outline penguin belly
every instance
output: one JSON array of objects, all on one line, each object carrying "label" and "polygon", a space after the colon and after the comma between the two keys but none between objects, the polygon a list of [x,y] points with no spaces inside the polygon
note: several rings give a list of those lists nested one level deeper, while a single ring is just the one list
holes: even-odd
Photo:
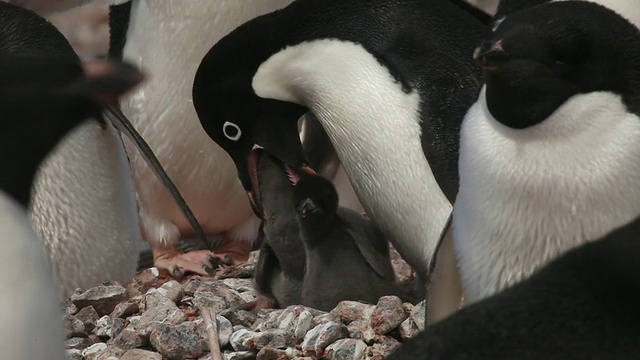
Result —
[{"label": "penguin belly", "polygon": [[476,302],[524,279],[559,255],[586,242],[594,240],[637,217],[640,212],[640,166],[636,159],[640,156],[640,119],[627,111],[619,96],[604,92],[580,94],[571,98],[542,123],[524,131],[506,128],[493,119],[487,109],[483,90],[478,101],[469,111],[462,125],[460,161],[460,190],[454,207],[453,224],[453,240],[461,276],[466,304]]},{"label": "penguin belly", "polygon": [[133,183],[124,147],[117,130],[110,125],[105,129],[93,120],[79,126],[67,135],[44,161],[36,175],[30,213],[34,228],[43,243],[52,265],[54,278],[61,299],[66,298],[76,288],[86,289],[98,285],[104,281],[117,281],[123,283],[135,274],[139,250],[142,244]]},{"label": "penguin belly", "polygon": [[[193,81],[197,67],[209,48],[223,36],[245,21],[289,4],[292,0],[269,0],[234,2],[143,0],[133,2],[131,20],[123,57],[140,66],[153,76],[122,103],[122,109],[151,147],[161,163],[182,194],[208,235],[222,235],[224,242],[253,242],[260,222],[250,208],[246,193],[237,177],[235,165],[226,153],[205,134],[196,115],[191,99]],[[166,190],[131,143],[125,140],[130,159],[140,207],[140,217],[143,235],[153,248],[172,247],[182,238],[193,235],[193,231]]]}]

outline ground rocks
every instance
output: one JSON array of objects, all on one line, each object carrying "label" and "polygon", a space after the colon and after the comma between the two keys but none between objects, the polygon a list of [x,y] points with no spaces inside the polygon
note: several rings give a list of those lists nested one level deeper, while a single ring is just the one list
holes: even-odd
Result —
[{"label": "ground rocks", "polygon": [[[328,313],[300,305],[291,306],[283,309],[264,309],[255,313],[243,310],[243,306],[257,297],[250,279],[245,276],[250,266],[243,265],[233,271],[227,268],[211,277],[187,275],[179,282],[170,278],[165,272],[152,268],[143,271],[124,285],[109,283],[84,291],[77,291],[63,304],[67,354],[68,359],[87,360],[144,360],[187,359],[210,360],[207,324],[200,313],[200,309],[207,308],[215,311],[218,340],[224,360],[311,360],[315,359],[346,360],[383,359],[393,352],[403,341],[416,335],[424,326],[425,302],[415,305],[404,303],[396,296],[384,296],[375,304],[366,304],[355,301],[343,301]],[[231,274],[241,274],[241,278],[228,277]]]}]

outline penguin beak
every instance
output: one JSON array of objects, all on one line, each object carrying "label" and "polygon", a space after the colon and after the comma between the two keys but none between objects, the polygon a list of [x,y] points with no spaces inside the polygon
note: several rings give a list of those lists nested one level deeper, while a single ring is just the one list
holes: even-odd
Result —
[{"label": "penguin beak", "polygon": [[297,207],[298,212],[302,215],[303,219],[314,213],[318,211],[319,209],[316,205],[310,198],[305,198]]},{"label": "penguin beak", "polygon": [[489,40],[483,42],[479,47],[475,49],[473,57],[476,62],[485,70],[495,70],[498,64],[505,61],[509,58],[508,54],[504,49],[502,45],[502,40]]},{"label": "penguin beak", "polygon": [[[259,218],[264,220],[264,215],[262,203],[262,193],[259,185],[258,172],[260,158],[267,152],[282,162],[291,174],[295,174],[306,173],[312,175],[316,175],[316,173],[306,162],[304,158],[304,153],[300,156],[279,156],[280,151],[271,151],[255,143],[248,155],[246,169],[249,175],[244,177],[243,184],[247,192],[252,209]],[[295,165],[290,165],[292,163]]]}]

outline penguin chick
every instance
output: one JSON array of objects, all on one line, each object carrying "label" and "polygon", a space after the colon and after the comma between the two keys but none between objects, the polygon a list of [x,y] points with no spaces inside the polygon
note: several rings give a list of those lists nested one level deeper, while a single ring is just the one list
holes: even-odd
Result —
[{"label": "penguin chick", "polygon": [[407,360],[520,359],[524,360],[553,359],[631,359],[640,354],[640,308],[636,305],[640,294],[640,238],[640,217],[632,222],[611,232],[599,240],[585,244],[564,254],[541,269],[528,279],[495,295],[461,310],[450,317],[430,327],[404,344],[387,359],[391,360]]},{"label": "penguin chick", "polygon": [[257,193],[262,199],[264,215],[263,228],[264,238],[255,278],[258,291],[275,299],[280,307],[302,303],[301,294],[305,268],[305,250],[301,239],[295,210],[292,205],[293,199],[293,189],[283,164],[266,152],[259,152],[255,155],[259,157],[258,163],[257,174],[259,184]]},{"label": "penguin chick", "polygon": [[362,301],[375,304],[382,295],[401,295],[399,288],[394,284],[395,276],[391,263],[388,243],[366,218],[352,210],[338,207],[338,195],[332,183],[323,177],[296,173],[289,169],[290,176],[295,187],[293,193],[293,201],[300,230],[300,234],[306,255],[306,262],[302,290],[302,305],[326,311],[333,309],[340,301],[347,300]]}]

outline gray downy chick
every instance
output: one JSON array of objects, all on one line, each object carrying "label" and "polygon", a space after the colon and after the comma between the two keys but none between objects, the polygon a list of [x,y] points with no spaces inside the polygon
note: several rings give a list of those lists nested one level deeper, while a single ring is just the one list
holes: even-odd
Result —
[{"label": "gray downy chick", "polygon": [[295,187],[293,194],[293,202],[306,254],[306,266],[302,290],[302,304],[321,310],[328,311],[334,308],[341,300],[353,300],[374,303],[383,295],[397,295],[406,299],[399,287],[394,283],[395,277],[390,258],[388,242],[369,220],[363,216],[349,209],[338,207],[338,196],[334,186],[324,177],[295,173],[289,169],[290,178]]}]

